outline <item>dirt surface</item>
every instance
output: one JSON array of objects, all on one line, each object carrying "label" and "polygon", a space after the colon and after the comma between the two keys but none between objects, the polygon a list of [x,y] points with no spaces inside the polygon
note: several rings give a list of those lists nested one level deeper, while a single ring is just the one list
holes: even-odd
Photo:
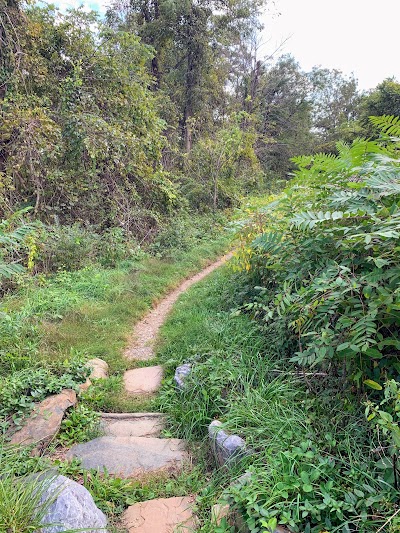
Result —
[{"label": "dirt surface", "polygon": [[233,254],[229,253],[197,274],[187,279],[168,295],[139,322],[135,326],[132,336],[132,340],[128,348],[124,354],[128,359],[143,360],[147,360],[154,357],[154,345],[159,330],[171,309],[181,294],[187,290],[194,284],[200,281],[231,258]]}]

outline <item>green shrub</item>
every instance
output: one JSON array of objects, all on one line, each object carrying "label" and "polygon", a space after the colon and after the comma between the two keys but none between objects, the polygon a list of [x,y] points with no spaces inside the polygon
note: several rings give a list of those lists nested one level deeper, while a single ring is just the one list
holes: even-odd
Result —
[{"label": "green shrub", "polygon": [[179,214],[170,218],[161,226],[157,235],[150,246],[150,251],[158,256],[175,258],[184,252],[190,251],[204,241],[207,241],[221,233],[223,225],[226,221],[223,215],[219,214],[214,216],[210,214],[206,215],[198,215],[194,216],[184,211]]},{"label": "green shrub", "polygon": [[83,228],[80,224],[76,223],[70,226],[54,226],[47,228],[36,263],[36,269],[40,271],[49,272],[53,272],[59,270],[76,270],[88,265],[96,259],[100,238],[99,234],[90,229]]},{"label": "green shrub", "polygon": [[9,376],[4,378],[0,378],[0,428],[4,431],[8,429],[11,423],[18,426],[25,415],[29,414],[33,407],[35,402],[41,401],[47,396],[51,394],[56,394],[67,388],[77,389],[78,384],[84,382],[90,371],[84,365],[83,361],[78,358],[69,362],[65,362],[64,369],[60,368],[58,373],[52,372],[49,368],[45,369],[26,369],[16,372]]},{"label": "green shrub", "polygon": [[72,409],[62,421],[60,431],[57,436],[57,439],[64,445],[69,446],[75,443],[79,443],[86,442],[97,437],[101,434],[100,423],[100,415],[91,409],[81,404],[80,404],[73,409]]},{"label": "green shrub", "polygon": [[358,386],[365,377],[378,381],[388,373],[393,377],[400,376],[400,299],[399,284],[400,276],[398,239],[400,235],[400,163],[396,151],[397,141],[388,141],[384,144],[358,140],[351,147],[338,142],[339,156],[319,154],[315,156],[295,158],[299,168],[293,182],[280,199],[265,210],[264,231],[254,239],[252,233],[246,251],[248,263],[258,287],[258,295],[243,308],[267,323],[284,319],[288,321],[293,337],[297,339],[297,349],[292,361],[304,366],[321,365],[332,368],[333,372],[352,372]]}]

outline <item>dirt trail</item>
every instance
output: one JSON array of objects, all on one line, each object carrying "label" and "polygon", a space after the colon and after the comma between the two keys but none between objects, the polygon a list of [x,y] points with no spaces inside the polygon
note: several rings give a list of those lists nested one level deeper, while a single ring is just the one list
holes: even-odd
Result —
[{"label": "dirt trail", "polygon": [[136,325],[133,331],[132,338],[132,342],[124,354],[128,359],[147,360],[154,357],[153,347],[159,330],[164,322],[166,317],[181,294],[215,270],[231,258],[233,254],[229,253],[214,263],[205,268],[200,272],[184,281],[175,289],[164,298],[140,321]]}]

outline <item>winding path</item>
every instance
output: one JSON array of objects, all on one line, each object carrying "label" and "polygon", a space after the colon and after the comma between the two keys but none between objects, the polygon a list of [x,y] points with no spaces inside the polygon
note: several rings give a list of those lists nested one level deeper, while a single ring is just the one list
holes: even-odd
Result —
[{"label": "winding path", "polygon": [[[161,413],[103,413],[102,419],[105,435],[87,443],[75,445],[70,451],[71,457],[78,457],[82,462],[83,468],[106,469],[109,474],[127,477],[136,477],[145,474],[155,474],[168,471],[174,472],[190,462],[185,442],[179,439],[167,438],[159,438],[164,425],[164,418]],[[196,519],[193,508],[195,498],[191,495],[184,497],[164,498],[136,503],[128,508],[122,517],[122,524],[129,533],[171,533],[175,531],[194,531],[196,527]],[[159,330],[178,297],[193,285],[207,276],[231,258],[233,254],[229,253],[193,276],[184,281],[164,298],[141,320],[136,325],[132,333],[131,342],[124,354],[129,360],[148,361],[154,358],[154,346]],[[157,392],[162,380],[163,370],[162,366],[146,366],[126,371],[124,375],[125,392],[135,397],[147,397]]]},{"label": "winding path", "polygon": [[159,330],[173,306],[181,294],[187,290],[193,285],[203,279],[231,258],[234,253],[229,253],[191,277],[184,281],[164,298],[141,320],[136,325],[133,331],[131,344],[127,349],[124,354],[128,359],[139,360],[148,360],[154,357],[153,349]]}]

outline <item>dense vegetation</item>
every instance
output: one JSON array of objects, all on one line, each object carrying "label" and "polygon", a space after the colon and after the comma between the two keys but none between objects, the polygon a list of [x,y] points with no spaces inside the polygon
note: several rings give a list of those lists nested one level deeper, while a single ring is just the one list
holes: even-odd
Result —
[{"label": "dense vegetation", "polygon": [[[66,387],[76,388],[86,377],[85,360],[96,356],[105,358],[112,368],[109,382],[95,384],[63,423],[62,431],[45,458],[31,458],[28,450],[12,451],[0,446],[0,527],[13,531],[34,530],[33,515],[41,482],[31,483],[25,493],[16,478],[51,465],[56,447],[91,438],[97,432],[97,411],[145,410],[156,407],[169,413],[171,434],[198,442],[211,418],[218,416],[256,451],[230,477],[250,469],[251,479],[238,488],[220,472],[210,474],[207,460],[169,482],[153,479],[138,483],[83,472],[79,465],[57,461],[60,471],[82,480],[112,520],[131,502],[162,495],[199,494],[200,530],[217,531],[207,518],[210,505],[220,497],[236,507],[253,533],[287,523],[295,533],[399,531],[400,296],[399,287],[400,185],[400,83],[388,78],[367,94],[359,92],[355,78],[319,66],[305,73],[293,57],[283,56],[268,63],[257,56],[259,17],[268,0],[114,0],[103,19],[82,8],[62,13],[53,6],[15,0],[0,0],[0,429],[2,433],[19,426],[35,402]],[[159,357],[171,373],[179,362],[193,361],[192,386],[181,395],[172,390],[170,379],[156,403],[133,401],[122,393],[122,371],[135,364],[122,359],[128,329],[153,303],[181,279],[224,251],[228,242],[228,221],[244,197],[262,192],[261,209],[236,225],[236,274],[224,272],[189,294],[166,327]],[[230,531],[225,521],[218,531]],[[19,504],[18,513],[6,515]]]},{"label": "dense vegetation", "polygon": [[[338,142],[336,155],[319,154],[295,158],[298,169],[288,187],[241,227],[236,262],[237,276],[222,274],[213,283],[188,296],[164,329],[165,342],[159,357],[173,369],[181,362],[192,362],[194,369],[184,393],[175,393],[167,382],[160,404],[171,415],[171,424],[181,437],[197,440],[205,435],[205,426],[215,417],[224,421],[225,427],[245,438],[253,454],[236,467],[237,484],[217,473],[200,498],[204,507],[217,500],[227,501],[242,514],[251,533],[268,531],[283,523],[296,532],[398,531],[398,457],[400,444],[399,407],[400,304],[399,295],[399,149],[397,117],[373,118],[373,124],[385,133],[379,141],[356,140],[350,145]],[[203,531],[214,531],[216,527],[205,518]],[[231,531],[227,521],[217,531]],[[247,470],[251,476],[238,479]]]}]

